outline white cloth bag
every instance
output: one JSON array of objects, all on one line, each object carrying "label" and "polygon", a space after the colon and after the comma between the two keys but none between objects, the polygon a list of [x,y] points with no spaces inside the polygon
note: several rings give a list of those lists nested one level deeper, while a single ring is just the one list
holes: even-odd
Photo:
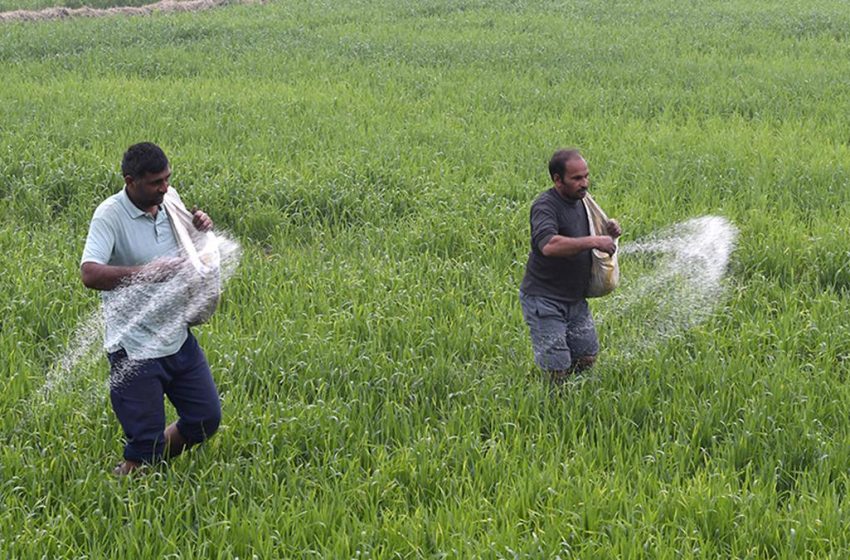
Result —
[{"label": "white cloth bag", "polygon": [[[590,298],[604,296],[612,293],[619,283],[619,268],[616,250],[612,255],[594,248],[591,252],[592,256],[591,275],[590,282],[586,296]],[[589,224],[590,236],[607,235],[606,223],[610,220],[601,208],[593,199],[590,194],[586,194],[582,200],[585,206]],[[615,237],[614,242],[616,247],[618,242]]]},{"label": "white cloth bag", "polygon": [[220,272],[221,258],[218,239],[212,231],[203,232],[196,229],[193,223],[193,216],[184,205],[175,189],[170,187],[164,196],[163,204],[176,239],[183,255],[192,266],[187,270],[188,298],[186,317],[189,325],[197,325],[207,322],[216,310],[221,292],[221,276]]}]

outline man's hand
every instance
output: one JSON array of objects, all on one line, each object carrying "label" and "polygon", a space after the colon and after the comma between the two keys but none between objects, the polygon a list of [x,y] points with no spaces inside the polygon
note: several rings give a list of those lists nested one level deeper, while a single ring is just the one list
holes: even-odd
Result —
[{"label": "man's hand", "polygon": [[606,224],[606,228],[607,234],[613,238],[617,238],[621,235],[622,231],[619,223],[615,220],[609,220]]},{"label": "man's hand", "polygon": [[598,236],[593,239],[597,242],[595,248],[606,253],[610,255],[614,254],[616,250],[616,245],[613,237],[609,236]]},{"label": "man's hand", "polygon": [[152,261],[143,267],[138,275],[140,280],[148,282],[163,282],[175,276],[186,263],[186,259],[179,257],[162,257]]},{"label": "man's hand", "polygon": [[208,231],[213,228],[213,223],[211,219],[207,214],[196,207],[192,207],[191,212],[193,215],[193,224],[197,230],[204,232]]}]

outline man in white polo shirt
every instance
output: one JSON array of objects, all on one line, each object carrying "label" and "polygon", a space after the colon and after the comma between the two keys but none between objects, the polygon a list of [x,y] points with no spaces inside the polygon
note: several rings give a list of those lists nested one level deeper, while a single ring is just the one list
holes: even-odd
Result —
[{"label": "man in white polo shirt", "polygon": [[[102,291],[106,328],[106,350],[110,365],[110,397],[113,409],[125,433],[124,461],[115,468],[116,475],[128,474],[141,465],[177,455],[190,446],[202,442],[216,431],[221,419],[220,401],[206,358],[185,322],[175,319],[168,306],[186,305],[177,292],[160,289],[185,265],[162,202],[169,185],[171,171],[167,157],[159,147],[148,142],[130,146],[122,160],[123,189],[100,204],[92,217],[81,262],[81,278],[86,287]],[[194,211],[193,224],[200,231],[211,230],[213,223],[204,212]],[[165,427],[164,395],[168,397],[177,411],[179,420]]]}]

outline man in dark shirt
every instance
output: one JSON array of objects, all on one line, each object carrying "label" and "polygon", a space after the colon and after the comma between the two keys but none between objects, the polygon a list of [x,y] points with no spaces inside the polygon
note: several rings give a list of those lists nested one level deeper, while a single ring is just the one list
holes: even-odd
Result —
[{"label": "man in dark shirt", "polygon": [[549,163],[549,174],[555,186],[537,197],[532,206],[530,215],[531,233],[531,249],[525,274],[519,291],[524,319],[529,326],[536,365],[549,372],[552,384],[561,384],[570,373],[590,367],[594,363],[599,347],[594,324],[585,297],[590,280],[591,250],[596,249],[612,254],[616,249],[614,240],[622,233],[617,221],[611,220],[606,225],[607,235],[591,236],[587,214],[583,201],[589,186],[588,165],[577,149],[556,151]]}]

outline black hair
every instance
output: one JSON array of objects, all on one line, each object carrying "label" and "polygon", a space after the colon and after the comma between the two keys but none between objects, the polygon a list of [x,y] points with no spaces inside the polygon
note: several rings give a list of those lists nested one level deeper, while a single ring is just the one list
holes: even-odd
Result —
[{"label": "black hair", "polygon": [[132,145],[128,148],[123,157],[121,167],[123,177],[129,176],[135,179],[142,177],[147,173],[159,173],[168,167],[169,163],[165,154],[159,146],[149,142],[143,142]]},{"label": "black hair", "polygon": [[582,157],[578,149],[571,148],[557,150],[550,159],[548,167],[549,168],[550,178],[554,180],[555,175],[563,176],[567,162],[573,159],[580,158]]}]

